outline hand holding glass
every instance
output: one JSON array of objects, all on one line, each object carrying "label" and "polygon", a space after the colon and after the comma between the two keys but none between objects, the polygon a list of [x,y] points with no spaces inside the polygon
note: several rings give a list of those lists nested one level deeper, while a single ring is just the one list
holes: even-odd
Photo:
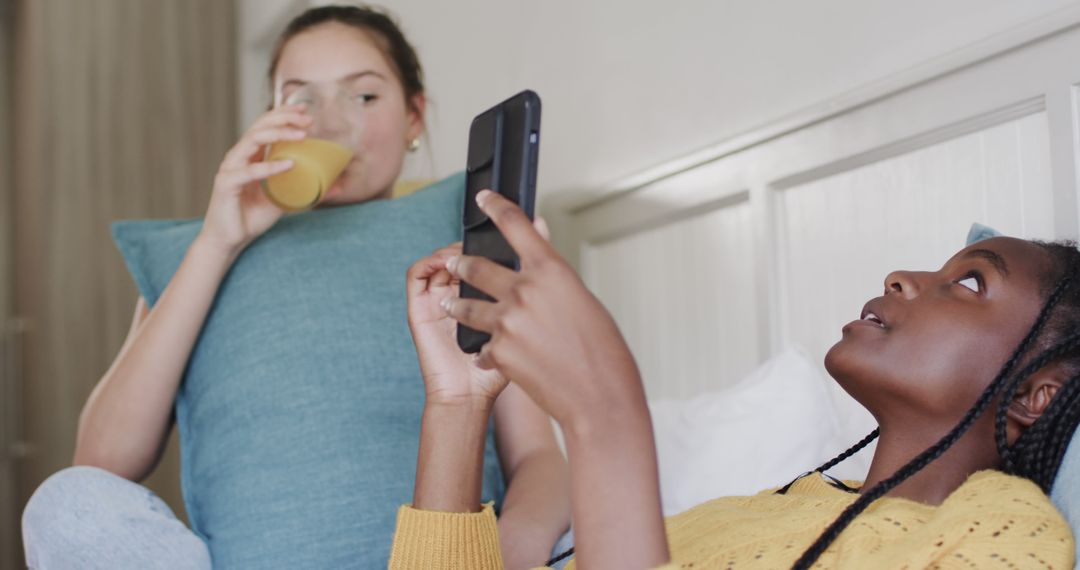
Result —
[{"label": "hand holding glass", "polygon": [[276,142],[267,149],[266,161],[293,159],[294,165],[290,170],[267,178],[263,184],[264,191],[270,200],[286,211],[297,211],[310,208],[319,203],[359,150],[364,127],[364,100],[354,96],[335,84],[308,83],[292,92],[284,104],[306,104],[305,112],[314,118],[306,139],[295,141]]}]

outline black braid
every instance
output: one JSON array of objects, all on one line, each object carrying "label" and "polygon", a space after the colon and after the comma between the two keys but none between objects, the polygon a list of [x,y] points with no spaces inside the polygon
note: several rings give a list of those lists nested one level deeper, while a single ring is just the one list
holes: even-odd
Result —
[{"label": "black braid", "polygon": [[813,471],[823,473],[836,465],[844,461],[865,447],[877,438],[880,434],[880,428],[876,428],[861,440],[837,456],[823,464]]},{"label": "black braid", "polygon": [[1005,472],[1026,478],[1034,482],[1046,493],[1050,493],[1057,474],[1080,419],[1080,375],[1075,375],[1061,387],[1039,419],[1021,435],[1010,449],[1011,463]]},{"label": "black braid", "polygon": [[[1031,372],[1021,375],[1003,396],[995,421],[995,440],[1002,459],[1001,469],[1007,473],[1027,476],[1046,490],[1050,487],[1056,474],[1058,465],[1054,464],[1052,470],[1030,471],[1033,449],[1027,449],[1023,458],[1024,466],[1016,465],[1019,441],[1012,447],[1008,446],[1006,430],[1008,406],[1026,376],[1054,360],[1040,356],[1035,366],[1029,366]],[[1033,446],[1043,449],[1037,442],[1043,442],[1045,433],[1049,433],[1054,440],[1044,442],[1047,446],[1066,436],[1070,437],[1075,428],[1075,423],[1068,423],[1068,417],[1059,419],[1058,415],[1062,409],[1051,405],[1038,420],[1023,433],[1028,436],[1023,439],[1025,448]],[[1050,334],[1046,345],[1054,338],[1066,337],[1076,329],[1076,323],[1080,321],[1080,291],[1074,288],[1068,297],[1060,304],[1055,317],[1048,327]],[[1035,242],[1045,249],[1057,266],[1070,268],[1075,278],[1080,262],[1080,254],[1074,242],[1050,243]],[[1066,375],[1075,377],[1080,371],[1080,350],[1062,354]],[[1044,289],[1048,289],[1054,284],[1048,275],[1043,275]],[[1065,431],[1060,433],[1047,431],[1046,424]],[[1061,391],[1060,395],[1065,395],[1069,392]],[[1071,439],[1067,439],[1064,443],[1065,447]]]},{"label": "black braid", "polygon": [[571,548],[552,558],[546,562],[545,566],[551,567],[556,563],[574,554],[575,550],[572,546]]},{"label": "black braid", "polygon": [[[1022,384],[1031,375],[1047,365],[1080,348],[1080,331],[1068,336],[1050,349],[1045,351],[1026,365],[1019,374],[1015,375],[1003,392],[995,419],[995,439],[997,447],[1002,459],[1001,469],[1009,474],[1015,470],[1013,459],[1013,450],[1008,446],[1006,428],[1009,405]],[[1033,427],[1027,431],[1032,431]]]},{"label": "black braid", "polygon": [[834,466],[844,461],[864,448],[878,437],[880,433],[880,429],[876,427],[873,431],[861,440],[844,451],[812,471],[804,473],[800,475],[782,487],[776,490],[774,494],[782,495],[787,493],[794,484],[802,478],[815,472],[823,474]]},{"label": "black braid", "polygon": [[1057,285],[1048,298],[1031,328],[1000,371],[956,426],[936,443],[921,453],[890,477],[867,490],[840,515],[796,561],[793,568],[797,570],[809,569],[846,527],[874,501],[883,496],[946,452],[975,422],[1002,389],[1013,370],[1035,342],[1049,319],[1053,310],[1073,281],[1074,267]]}]

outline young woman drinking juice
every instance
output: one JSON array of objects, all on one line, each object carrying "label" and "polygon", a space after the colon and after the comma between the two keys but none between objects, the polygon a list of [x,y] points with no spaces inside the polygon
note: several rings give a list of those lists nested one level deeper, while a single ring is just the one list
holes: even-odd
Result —
[{"label": "young woman drinking juice", "polygon": [[[128,337],[113,364],[90,395],[80,418],[74,464],[98,470],[76,469],[46,482],[31,501],[24,516],[24,535],[30,567],[207,567],[211,555],[201,540],[179,523],[158,499],[136,484],[154,470],[175,421],[173,408],[185,369],[224,277],[245,248],[282,218],[284,211],[265,196],[260,182],[271,176],[289,172],[294,162],[263,159],[267,146],[307,139],[313,119],[304,104],[284,104],[297,90],[316,84],[332,89],[363,109],[363,152],[357,153],[316,207],[324,208],[390,198],[408,149],[415,149],[424,130],[425,94],[420,64],[414,51],[393,21],[380,11],[350,5],[311,9],[293,20],[279,38],[269,71],[274,103],[225,155],[217,174],[203,225],[176,273],[151,311],[140,297]],[[502,518],[505,546],[513,565],[530,566],[546,560],[555,541],[569,525],[569,500],[565,462],[556,444],[548,417],[521,391],[507,391],[499,398],[494,419],[496,443],[508,483]],[[72,521],[70,501],[96,493],[103,495],[93,510]],[[109,507],[135,502],[137,514],[122,518]],[[282,495],[297,491],[283,487]]]}]

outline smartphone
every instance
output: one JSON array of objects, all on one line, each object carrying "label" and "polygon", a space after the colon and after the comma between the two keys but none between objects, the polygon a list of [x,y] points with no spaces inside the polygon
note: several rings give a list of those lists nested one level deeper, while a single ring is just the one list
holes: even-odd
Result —
[{"label": "smartphone", "polygon": [[[534,215],[535,193],[540,131],[541,104],[539,95],[526,89],[475,117],[470,127],[466,171],[466,184],[463,213],[463,252],[467,255],[485,257],[515,271],[521,268],[518,257],[494,224],[478,207],[475,200],[477,193],[485,189],[496,192],[519,205],[531,220]],[[458,346],[466,353],[477,353],[490,338],[489,334],[474,330],[459,323],[457,333]],[[461,298],[493,300],[490,296],[462,281],[460,291]]]}]

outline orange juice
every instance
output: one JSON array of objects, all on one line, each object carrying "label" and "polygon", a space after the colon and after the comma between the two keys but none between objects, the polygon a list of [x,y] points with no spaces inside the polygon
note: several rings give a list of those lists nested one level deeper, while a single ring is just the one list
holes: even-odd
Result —
[{"label": "orange juice", "polygon": [[270,161],[290,159],[294,161],[293,167],[287,171],[268,178],[263,183],[264,190],[269,199],[284,210],[295,211],[306,209],[315,205],[344,170],[353,156],[353,151],[339,144],[322,139],[309,138],[299,141],[285,141],[273,143],[265,160]]}]

